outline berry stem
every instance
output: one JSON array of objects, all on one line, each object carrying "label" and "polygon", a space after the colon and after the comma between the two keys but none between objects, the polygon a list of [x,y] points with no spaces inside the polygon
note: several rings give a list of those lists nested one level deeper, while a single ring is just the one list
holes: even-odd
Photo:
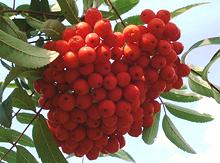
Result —
[{"label": "berry stem", "polygon": [[17,144],[27,130],[33,122],[39,115],[42,110],[42,107],[36,114],[30,122],[25,128],[21,134],[19,136],[15,142],[11,144],[13,145],[11,147],[0,159],[1,162],[10,152],[11,152],[14,147],[16,147]]},{"label": "berry stem", "polygon": [[126,26],[119,13],[112,3],[111,0],[106,0],[114,11],[116,15],[117,15],[121,22],[124,27],[126,27]]},{"label": "berry stem", "polygon": [[164,110],[165,115],[167,115],[166,111],[166,107],[161,97],[159,97],[159,101],[160,100]]}]

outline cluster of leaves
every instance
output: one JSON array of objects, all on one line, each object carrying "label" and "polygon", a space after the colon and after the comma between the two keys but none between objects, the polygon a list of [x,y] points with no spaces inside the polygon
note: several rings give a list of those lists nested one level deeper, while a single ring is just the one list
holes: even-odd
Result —
[{"label": "cluster of leaves", "polygon": [[[42,68],[54,60],[58,56],[57,52],[46,50],[42,48],[45,41],[59,39],[61,32],[65,27],[62,22],[65,18],[72,26],[83,19],[83,15],[79,17],[77,4],[75,0],[57,0],[57,4],[49,5],[48,0],[31,0],[30,4],[24,4],[13,9],[0,2],[0,59],[2,66],[6,68],[9,72],[4,81],[0,82],[0,126],[0,142],[10,143],[13,147],[9,149],[0,146],[0,160],[4,160],[10,163],[21,162],[38,162],[34,157],[25,147],[30,147],[35,148],[42,162],[48,163],[53,162],[65,163],[67,161],[56,145],[48,128],[46,123],[46,119],[40,114],[41,110],[38,106],[37,100],[40,97],[34,92],[32,82],[41,77]],[[213,97],[220,103],[220,94],[218,88],[209,82],[207,77],[209,68],[220,56],[219,50],[213,57],[207,66],[202,70],[193,70],[188,78],[189,86],[191,91],[185,87],[181,90],[173,90],[167,93],[161,94],[161,99],[166,99],[167,101],[184,102],[192,102],[200,100],[202,96]],[[107,0],[83,0],[83,12],[93,6],[98,7],[102,5],[108,6],[108,11],[101,11],[105,17],[111,20],[118,20],[119,16],[129,11],[139,3],[139,0],[111,0],[112,4]],[[163,102],[163,107],[173,115],[179,118],[194,122],[207,122],[212,120],[211,116],[207,114],[202,114],[190,109],[184,108],[169,102]],[[196,153],[186,142],[165,112],[162,123],[164,132],[170,141],[183,150],[192,153]],[[153,144],[157,135],[161,112],[155,116],[155,123],[150,129],[144,129],[142,137],[146,144]],[[182,60],[185,61],[187,55],[194,49],[203,46],[213,44],[220,44],[220,37],[204,39],[195,44],[183,55]],[[173,18],[196,6],[202,5],[207,3],[198,3],[181,8],[172,12]],[[110,155],[111,156],[120,158],[128,161],[135,162],[133,158],[126,152],[122,150],[117,153]],[[18,122],[27,125],[21,133],[10,128],[15,117]],[[131,24],[142,24],[138,14],[127,18],[123,20],[126,25]],[[3,93],[6,88],[13,88],[12,93],[5,99],[3,99]],[[32,138],[28,137],[24,133],[30,125],[33,125]],[[123,27],[121,22],[115,25],[115,31],[121,31]],[[16,147],[16,152],[12,149]]]}]

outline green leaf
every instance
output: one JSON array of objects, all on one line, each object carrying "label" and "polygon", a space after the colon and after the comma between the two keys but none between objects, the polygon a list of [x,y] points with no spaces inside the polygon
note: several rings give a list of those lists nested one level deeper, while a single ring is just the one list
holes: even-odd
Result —
[{"label": "green leaf", "polygon": [[176,10],[171,13],[172,17],[173,18],[191,9],[192,8],[206,4],[209,4],[209,2],[201,2],[203,3],[198,3],[189,5],[185,7],[180,8]]},{"label": "green leaf", "polygon": [[[136,25],[143,25],[143,23],[140,19],[140,15],[134,15],[136,16],[132,16],[125,19],[122,21],[127,25],[133,24]],[[114,30],[115,31],[121,31],[119,32],[123,31],[123,27],[124,28],[121,22],[120,22],[116,24]]]},{"label": "green leaf", "polygon": [[83,0],[83,9],[84,13],[85,11],[93,6],[93,0]]},{"label": "green leaf", "polygon": [[[48,0],[31,0],[30,6],[30,10],[32,11],[45,12],[50,12],[50,8],[49,5]],[[34,14],[30,14],[30,16],[36,18],[40,20],[44,20],[46,16],[47,15],[40,15]]]},{"label": "green leaf", "polygon": [[48,64],[54,60],[58,55],[58,53],[54,51],[51,51],[33,46],[26,43],[0,30],[0,44],[1,48],[0,57],[1,57],[7,60],[16,64],[16,65],[20,65],[24,67],[31,68],[35,68],[42,67]]},{"label": "green leaf", "polygon": [[[17,85],[15,83],[11,83],[7,85],[7,88],[17,88]],[[0,81],[0,88],[1,86],[3,83],[4,82]]]},{"label": "green leaf", "polygon": [[25,33],[21,31],[20,30],[12,20],[8,17],[4,16],[0,16],[0,30],[1,30],[15,37],[24,41],[27,41],[27,37]]},{"label": "green leaf", "polygon": [[130,154],[123,150],[119,150],[119,151],[113,154],[109,154],[109,156],[118,158],[123,160],[126,161],[135,163],[135,161]]},{"label": "green leaf", "polygon": [[16,160],[17,163],[38,163],[38,162],[35,158],[28,150],[21,146],[16,146],[17,149]]},{"label": "green leaf", "polygon": [[[115,1],[111,1],[113,5],[120,15],[121,15],[129,11],[139,3],[139,0],[113,0]],[[112,8],[109,12],[103,12],[104,16],[105,17],[106,17],[112,20],[118,19],[118,17],[114,11],[113,10]],[[109,6],[111,7],[110,4]]]},{"label": "green leaf", "polygon": [[193,122],[198,122],[202,123],[212,121],[213,119],[211,115],[204,113],[200,113],[194,110],[193,110],[179,106],[166,102],[165,101],[165,105],[168,111],[175,116],[179,118]]},{"label": "green leaf", "polygon": [[7,13],[1,12],[2,11],[6,10],[10,10],[13,9],[9,7],[5,4],[1,2],[0,2],[0,15],[3,15],[9,17],[13,15],[15,13]]},{"label": "green leaf", "polygon": [[[7,128],[0,127],[0,142],[7,142],[11,143],[15,142],[22,133],[19,132],[15,130]],[[28,136],[24,134],[23,135],[19,141],[18,140],[18,144],[24,145],[25,146],[34,147],[34,145],[32,139]]]},{"label": "green leaf", "polygon": [[[4,160],[8,162],[9,163],[16,163],[16,151],[15,153],[12,149],[4,158]],[[4,157],[2,156],[10,149],[8,149],[4,147],[0,147],[0,158]]]},{"label": "green leaf", "polygon": [[25,113],[18,113],[16,116],[17,120],[21,123],[25,124],[29,124],[33,118],[34,118],[35,114]]},{"label": "green leaf", "polygon": [[192,154],[196,154],[196,153],[192,148],[184,139],[179,132],[170,119],[166,114],[163,119],[162,126],[165,134],[170,141],[178,147],[184,151],[185,151]]},{"label": "green leaf", "polygon": [[0,124],[6,127],[10,128],[12,123],[12,100],[10,95],[6,100],[1,103],[0,101]]},{"label": "green leaf", "polygon": [[27,15],[25,16],[27,24],[33,28],[36,29],[41,29],[43,25],[43,21],[41,21],[33,17]]},{"label": "green leaf", "polygon": [[8,70],[10,71],[12,68],[10,65],[1,59],[0,60],[0,61],[3,67],[4,67]]},{"label": "green leaf", "polygon": [[210,68],[220,57],[220,51],[219,49],[211,59],[208,64],[207,64],[203,70],[202,75],[203,80],[208,81],[208,73]]},{"label": "green leaf", "polygon": [[29,10],[30,9],[30,5],[28,4],[23,4],[21,5],[20,5],[15,9],[19,11],[22,10]]},{"label": "green leaf", "polygon": [[[218,102],[220,105],[220,93],[214,88],[212,88],[213,96],[217,103]],[[220,90],[220,89],[219,88],[219,90]]]},{"label": "green leaf", "polygon": [[21,88],[18,88],[14,89],[14,90],[11,95],[12,97],[12,106],[18,108],[29,110],[35,110],[35,103],[32,99],[30,95],[28,95],[26,91]]},{"label": "green leaf", "polygon": [[142,137],[143,141],[147,144],[151,144],[149,145],[153,144],[157,136],[159,127],[160,115],[161,113],[160,112],[158,113],[154,116],[154,122],[151,128],[144,128],[142,135]]},{"label": "green leaf", "polygon": [[75,24],[79,22],[78,13],[78,9],[76,3],[76,1],[74,0],[57,0],[57,3],[58,1],[60,8],[61,6],[61,10],[67,20],[70,24]]},{"label": "green leaf", "polygon": [[181,60],[185,63],[187,58],[187,57],[192,50],[196,48],[209,45],[220,44],[220,37],[211,37],[213,38],[209,38],[202,40],[199,41],[190,47],[188,51],[185,52],[182,56]]},{"label": "green leaf", "polygon": [[60,21],[52,19],[49,19],[45,22],[44,22],[40,30],[41,32],[46,33],[46,35],[53,38],[54,39],[60,39],[63,31],[64,31],[65,27]]},{"label": "green leaf", "polygon": [[35,146],[38,154],[41,159],[42,162],[47,163],[67,163],[66,159],[64,157],[58,148],[58,147],[51,133],[50,132],[45,120],[43,116],[39,116],[39,118],[35,121],[32,133]]},{"label": "green leaf", "polygon": [[181,90],[173,89],[168,92],[162,93],[160,96],[166,99],[179,102],[192,102],[200,100],[203,97],[201,96],[196,93],[190,92],[185,90]]},{"label": "green leaf", "polygon": [[190,75],[188,77],[188,83],[191,90],[201,95],[209,97],[213,97],[213,93],[209,84],[200,77],[194,74],[195,73],[190,73]]},{"label": "green leaf", "polygon": [[40,77],[41,77],[41,71],[36,69],[37,70],[31,69],[29,69],[22,67],[17,66],[13,68],[6,77],[3,84],[1,85],[0,90],[0,100],[1,100],[3,92],[4,92],[4,90],[10,82],[18,77],[30,77],[36,79]]}]

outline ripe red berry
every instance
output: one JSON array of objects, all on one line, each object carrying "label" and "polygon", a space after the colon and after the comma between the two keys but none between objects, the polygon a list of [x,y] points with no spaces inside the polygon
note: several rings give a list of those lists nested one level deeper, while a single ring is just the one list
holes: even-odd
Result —
[{"label": "ripe red berry", "polygon": [[177,54],[181,54],[184,48],[182,43],[180,42],[174,42],[172,43],[173,47],[173,48]]},{"label": "ripe red berry", "polygon": [[94,49],[90,47],[84,47],[80,48],[78,52],[78,56],[80,63],[85,64],[93,63],[95,61],[96,57],[96,53]]},{"label": "ripe red berry", "polygon": [[73,37],[75,34],[76,36],[76,29],[72,28],[73,27],[69,27],[67,28],[63,31],[62,36],[63,40],[68,41],[69,41],[69,39]]},{"label": "ripe red berry", "polygon": [[116,107],[114,102],[110,100],[104,100],[100,102],[98,106],[99,111],[101,116],[107,118],[105,117],[109,117],[111,116],[115,113]]},{"label": "ripe red berry", "polygon": [[124,100],[121,100],[117,102],[116,107],[116,115],[120,117],[122,117],[128,115],[131,111],[131,104],[128,102]]},{"label": "ripe red berry", "polygon": [[117,137],[113,136],[109,138],[111,139],[108,140],[108,143],[106,147],[105,148],[106,151],[110,153],[114,153],[118,151],[120,147],[119,141],[118,141]]},{"label": "ripe red berry", "polygon": [[153,122],[154,121],[153,116],[147,116],[149,117],[144,117],[143,126],[143,127],[150,128],[152,126]]},{"label": "ripe red berry", "polygon": [[124,48],[124,57],[130,61],[134,61],[138,59],[140,55],[140,48],[135,44],[129,43],[125,45]]},{"label": "ripe red berry", "polygon": [[158,18],[155,18],[151,20],[148,24],[148,28],[149,32],[151,32],[153,34],[158,38],[159,38],[161,37],[163,33],[165,28],[165,24],[162,20]]},{"label": "ripe red berry", "polygon": [[162,68],[166,66],[167,61],[165,57],[161,55],[156,55],[151,59],[150,63],[151,61],[151,66],[155,69],[157,70]]},{"label": "ripe red berry", "polygon": [[168,41],[164,40],[160,40],[158,43],[158,51],[160,55],[162,55],[167,56],[171,50],[171,45]]},{"label": "ripe red berry", "polygon": [[144,74],[144,71],[141,66],[135,65],[129,68],[129,73],[131,77],[132,80],[135,81],[141,80]]},{"label": "ripe red berry", "polygon": [[139,28],[137,27],[139,26],[133,25],[129,25],[125,27],[123,31],[124,37],[127,42],[132,42],[130,43],[137,42],[139,41],[141,36],[141,32]]},{"label": "ripe red berry", "polygon": [[122,58],[123,54],[123,48],[119,47],[115,47],[111,49],[112,57],[113,60],[118,61]]},{"label": "ripe red berry", "polygon": [[171,13],[167,10],[159,10],[156,15],[156,17],[164,21],[165,24],[169,22],[171,18]]},{"label": "ripe red berry", "polygon": [[88,83],[90,86],[90,87],[94,88],[98,88],[102,86],[103,81],[103,77],[99,74],[97,73],[93,73],[89,75],[88,78]]},{"label": "ripe red berry", "polygon": [[55,50],[61,54],[59,55],[63,55],[67,53],[70,49],[70,47],[67,41],[63,40],[59,40],[55,42],[54,47]]},{"label": "ripe red berry", "polygon": [[108,46],[102,45],[103,46],[99,46],[96,50],[96,62],[99,63],[104,63],[110,60],[111,56],[111,51],[109,47]]},{"label": "ripe red berry", "polygon": [[94,32],[98,34],[99,36],[103,38],[109,34],[112,33],[111,25],[109,20],[105,19],[104,19],[97,21],[94,26]]},{"label": "ripe red berry", "polygon": [[88,23],[84,22],[78,22],[80,23],[76,24],[75,29],[76,27],[76,34],[82,36],[80,37],[85,38],[88,34],[92,32],[92,28],[91,27]]},{"label": "ripe red berry", "polygon": [[97,47],[100,43],[100,37],[95,33],[90,33],[86,36],[85,41],[86,45],[92,47],[92,48]]},{"label": "ripe red berry", "polygon": [[104,63],[99,63],[95,64],[95,72],[96,72],[102,75],[103,76],[104,76],[110,73],[111,71],[111,65],[110,61],[108,61]]},{"label": "ripe red berry", "polygon": [[155,14],[152,10],[148,9],[144,9],[146,10],[143,10],[140,16],[141,19],[143,23],[148,24],[150,20],[151,21],[154,17],[155,18],[156,15]]},{"label": "ripe red berry", "polygon": [[68,52],[63,56],[63,60],[65,67],[70,69],[77,68],[79,65],[79,60],[76,53],[70,51]]},{"label": "ripe red berry", "polygon": [[151,84],[157,81],[159,76],[158,75],[157,71],[154,69],[150,68],[146,70],[145,71],[145,79],[147,83]]},{"label": "ripe red berry", "polygon": [[99,120],[101,117],[100,113],[97,106],[95,105],[94,105],[90,107],[87,112],[88,117],[94,120]]},{"label": "ripe red berry", "polygon": [[58,110],[54,111],[54,119],[55,119],[57,123],[62,124],[66,124],[64,123],[68,122],[69,118],[69,113],[65,111],[57,109]]},{"label": "ripe red berry", "polygon": [[78,108],[83,109],[84,109],[84,110],[89,108],[92,104],[92,97],[89,95],[83,95],[81,96],[77,96],[76,100],[76,104]]},{"label": "ripe red berry", "polygon": [[92,63],[89,64],[81,65],[78,70],[79,70],[79,73],[84,76],[88,76],[90,74],[94,72],[94,64]]},{"label": "ripe red berry", "polygon": [[87,135],[90,140],[96,140],[100,139],[103,135],[102,131],[100,130],[102,129],[96,128],[87,128],[86,133],[87,131]]},{"label": "ripe red berry", "polygon": [[76,80],[79,76],[79,72],[74,69],[69,69],[65,71],[64,72],[64,79],[66,83],[70,84]]},{"label": "ripe red berry", "polygon": [[112,64],[112,72],[116,74],[117,74],[121,72],[127,72],[128,70],[128,65],[122,61],[114,61]]},{"label": "ripe red berry", "polygon": [[138,99],[140,96],[140,91],[138,87],[135,85],[131,84],[126,87],[124,89],[123,95],[125,99],[132,102],[134,99]]},{"label": "ripe red berry", "polygon": [[175,71],[173,67],[168,65],[166,66],[162,69],[161,68],[160,74],[160,78],[163,80],[168,81],[173,79],[175,75]]},{"label": "ripe red berry", "polygon": [[71,111],[75,106],[75,100],[74,96],[68,93],[63,93],[65,94],[61,94],[58,99],[58,104],[60,108],[66,111]]},{"label": "ripe red berry", "polygon": [[120,100],[121,96],[122,98],[122,89],[118,87],[115,87],[115,88],[109,91],[108,94],[108,98],[113,101],[117,101]]},{"label": "ripe red berry", "polygon": [[82,123],[86,122],[87,118],[87,116],[85,112],[79,109],[77,109],[72,112],[71,113],[71,120],[74,122],[79,124]]},{"label": "ripe red berry", "polygon": [[67,130],[66,130],[62,127],[58,127],[55,132],[55,134],[56,138],[60,141],[64,141],[68,139],[69,138],[69,134]]},{"label": "ripe red berry", "polygon": [[187,76],[188,74],[189,76],[190,70],[189,66],[188,66],[185,64],[181,64],[179,65],[178,66],[178,71],[177,72],[178,76],[183,77]]},{"label": "ripe red berry", "polygon": [[86,131],[84,127],[80,126],[77,127],[77,128],[72,131],[70,136],[72,140],[77,141],[75,142],[79,142],[83,140],[86,136]]},{"label": "ripe red berry", "polygon": [[103,88],[96,88],[98,89],[94,89],[92,93],[92,97],[94,101],[98,102],[106,98],[107,94],[105,89]]},{"label": "ripe red berry", "polygon": [[177,41],[180,37],[180,31],[178,27],[173,23],[170,22],[166,24],[164,31],[164,36],[171,41]]},{"label": "ripe red berry", "polygon": [[93,27],[97,21],[101,20],[102,19],[102,15],[100,11],[96,8],[91,8],[87,10],[85,14],[85,21]]},{"label": "ripe red berry", "polygon": [[84,39],[80,36],[78,35],[77,35],[73,36],[73,37],[69,39],[68,43],[70,47],[70,50],[74,52],[76,52],[82,47],[85,45]]},{"label": "ripe red berry", "polygon": [[158,42],[156,38],[153,34],[149,33],[145,33],[147,34],[143,34],[141,39],[140,42],[141,49],[145,51],[152,52],[157,46],[157,42]]},{"label": "ripe red berry", "polygon": [[110,74],[106,76],[103,81],[103,85],[106,90],[111,90],[115,88],[117,84],[117,79],[114,75]]},{"label": "ripe red berry", "polygon": [[124,87],[128,86],[131,80],[131,77],[129,73],[125,72],[122,72],[118,73],[116,77],[117,77],[118,84],[120,87]]},{"label": "ripe red berry", "polygon": [[89,91],[89,86],[87,81],[83,79],[79,79],[77,80],[73,83],[73,87],[74,91],[80,95],[84,95],[88,93]]},{"label": "ripe red berry", "polygon": [[118,117],[115,115],[105,118],[102,119],[102,123],[107,127],[111,127],[116,125],[117,123]]},{"label": "ripe red berry", "polygon": [[55,42],[56,41],[49,41],[44,44],[44,48],[48,50],[54,50]]}]

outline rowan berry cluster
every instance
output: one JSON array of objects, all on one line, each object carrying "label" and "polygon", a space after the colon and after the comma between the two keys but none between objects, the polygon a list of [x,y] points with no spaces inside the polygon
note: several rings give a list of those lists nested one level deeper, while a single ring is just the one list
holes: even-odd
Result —
[{"label": "rowan berry cluster", "polygon": [[134,25],[130,25],[124,28],[123,33],[117,32],[113,32],[110,21],[104,18],[100,12],[94,8],[90,8],[85,15],[85,22],[77,23],[74,28],[70,27],[65,29],[62,36],[64,39],[45,43],[45,48],[59,52],[59,57],[45,68],[42,79],[38,80],[34,83],[35,90],[41,94],[39,101],[39,105],[48,111],[48,125],[55,139],[64,152],[68,154],[75,153],[73,154],[79,157],[86,155],[88,159],[93,160],[97,158],[100,153],[114,153],[125,146],[125,142],[124,135],[128,133],[130,136],[137,137],[142,133],[143,127],[148,128],[152,126],[155,114],[160,111],[160,104],[155,99],[163,92],[168,91],[173,88],[179,89],[183,85],[182,77],[188,75],[190,71],[187,65],[180,63],[178,56],[183,50],[183,45],[177,41],[180,36],[180,31],[176,25],[170,22],[170,13],[165,10],[161,10],[156,14],[152,11],[147,9],[142,12],[140,17],[145,25],[138,26]]}]

